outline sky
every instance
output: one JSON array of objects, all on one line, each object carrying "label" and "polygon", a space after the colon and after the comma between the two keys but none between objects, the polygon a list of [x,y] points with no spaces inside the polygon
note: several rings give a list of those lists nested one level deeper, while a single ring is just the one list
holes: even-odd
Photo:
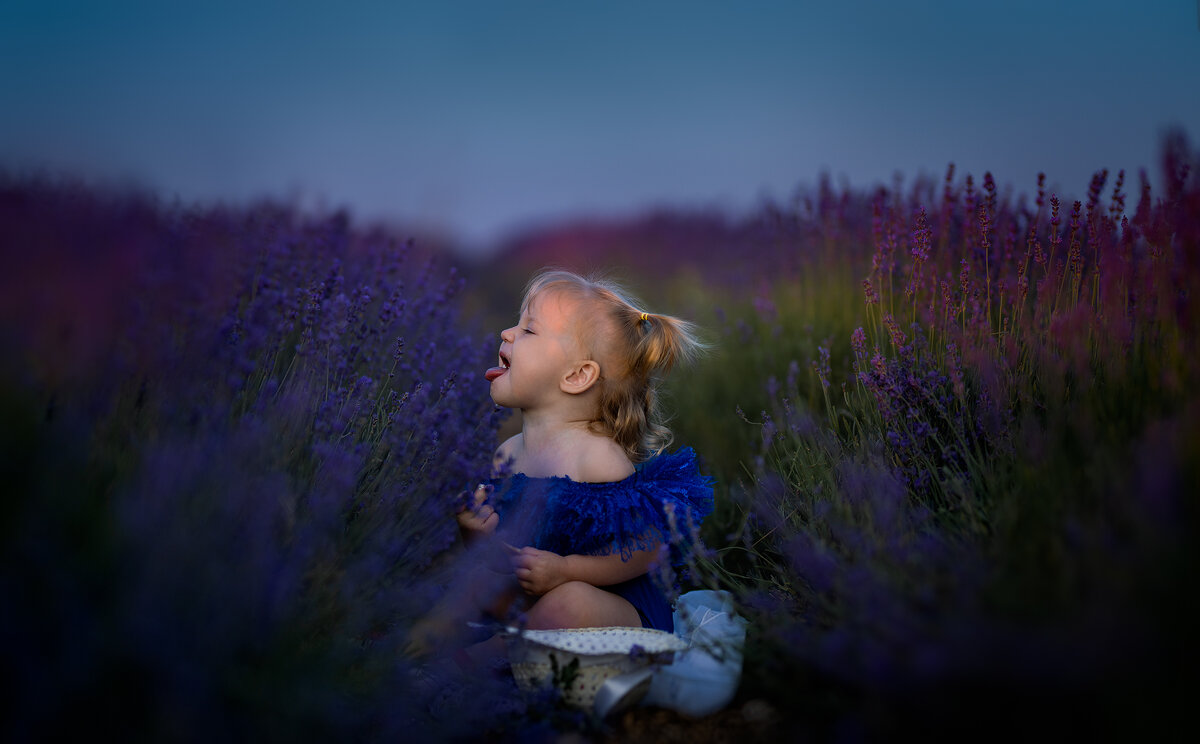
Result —
[{"label": "sky", "polygon": [[939,179],[953,162],[959,175],[992,172],[998,183],[1032,193],[1040,170],[1058,193],[1082,196],[1094,171],[1147,169],[1157,187],[1159,144],[1167,127],[1181,127],[1194,147],[1200,144],[1200,2],[1196,0],[1046,0],[841,2],[620,0],[381,2],[102,0],[0,0],[0,170],[65,174],[104,184],[130,184],[189,202],[242,202],[269,197],[316,209],[346,208],[356,219],[444,231],[469,250],[485,250],[512,232],[575,216],[620,217],[654,208],[719,209],[736,216],[768,199],[784,201],[825,174],[858,189],[928,174]]}]

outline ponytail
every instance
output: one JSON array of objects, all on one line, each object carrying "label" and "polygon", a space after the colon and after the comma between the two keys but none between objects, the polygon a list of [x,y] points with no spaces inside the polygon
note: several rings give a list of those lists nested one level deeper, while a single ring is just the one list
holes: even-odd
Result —
[{"label": "ponytail", "polygon": [[631,361],[631,371],[643,368],[652,374],[657,373],[665,375],[678,363],[692,363],[706,347],[699,339],[695,326],[689,322],[672,316],[641,312],[638,316],[638,328],[634,335],[640,337],[635,344]]}]

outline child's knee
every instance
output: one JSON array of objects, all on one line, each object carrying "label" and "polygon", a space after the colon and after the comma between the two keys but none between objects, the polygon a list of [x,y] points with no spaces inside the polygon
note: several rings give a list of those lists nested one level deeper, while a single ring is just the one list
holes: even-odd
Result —
[{"label": "child's knee", "polygon": [[537,624],[545,628],[558,628],[579,627],[586,625],[592,613],[590,605],[596,589],[587,583],[580,581],[569,581],[554,588],[541,597],[536,604]]}]

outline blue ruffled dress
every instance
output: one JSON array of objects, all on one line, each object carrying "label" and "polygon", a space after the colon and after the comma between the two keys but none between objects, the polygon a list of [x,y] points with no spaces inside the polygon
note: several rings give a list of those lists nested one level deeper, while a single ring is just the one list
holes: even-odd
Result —
[{"label": "blue ruffled dress", "polygon": [[[672,543],[667,509],[673,510],[678,531],[686,541],[689,521],[697,526],[713,509],[713,479],[700,474],[695,452],[689,446],[674,453],[663,453],[639,465],[635,473],[620,481],[599,483],[577,482],[565,476],[534,478],[519,474],[495,481],[497,510],[502,514],[500,537],[516,546],[528,545],[559,554],[605,555],[619,552],[626,560],[634,551]],[[673,631],[672,609],[663,591],[647,573],[628,581],[603,588],[627,599],[638,611],[644,627]],[[673,567],[680,568],[680,551],[671,550]]]}]

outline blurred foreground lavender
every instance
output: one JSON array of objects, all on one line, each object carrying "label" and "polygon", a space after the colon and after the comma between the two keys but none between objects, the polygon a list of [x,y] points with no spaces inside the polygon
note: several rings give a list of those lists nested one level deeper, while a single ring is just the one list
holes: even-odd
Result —
[{"label": "blurred foreground lavender", "polygon": [[109,195],[65,184],[28,181],[0,183],[0,233],[3,237],[3,483],[0,635],[7,693],[0,725],[7,741],[83,731],[142,740],[359,740],[435,731],[399,647],[406,626],[440,590],[430,569],[456,539],[448,499],[487,473],[499,421],[476,374],[494,355],[494,343],[465,331],[454,301],[463,281],[439,259],[381,234],[353,233],[342,214],[314,220],[268,204],[244,209],[184,209],[134,195]]}]

